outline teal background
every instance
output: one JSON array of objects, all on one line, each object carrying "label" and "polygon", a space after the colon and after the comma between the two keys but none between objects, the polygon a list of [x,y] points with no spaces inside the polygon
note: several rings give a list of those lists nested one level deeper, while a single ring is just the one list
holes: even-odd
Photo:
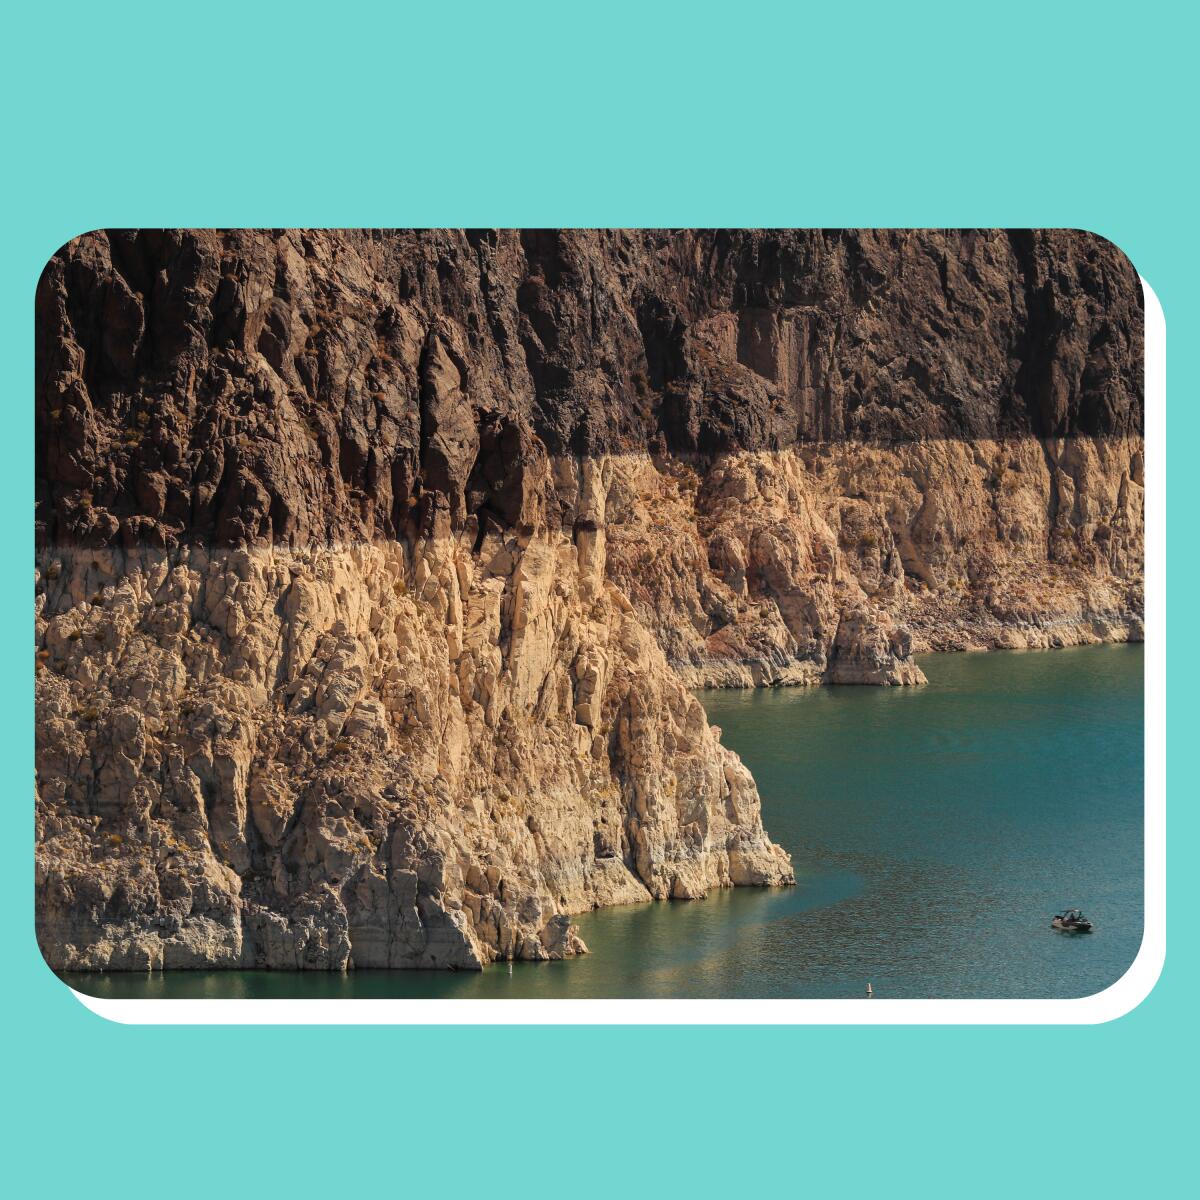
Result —
[{"label": "teal background", "polygon": [[[43,261],[67,238],[104,225],[1064,225],[1088,227],[1118,242],[1157,290],[1170,328],[1169,490],[1171,607],[1196,593],[1191,452],[1196,439],[1195,20],[1182,5],[623,4],[277,5],[59,4],[8,11],[3,51],[5,181],[0,232],[5,430],[0,488],[5,586],[0,737],[8,779],[0,844],[5,931],[4,1164],[15,1195],[355,1195],[557,1194],[1115,1196],[1171,1190],[1192,1142],[1196,960],[1195,930],[1175,920],[1162,981],[1140,1008],[1108,1026],[1073,1028],[140,1028],[111,1025],[85,1011],[42,965],[32,937],[32,718],[29,631],[33,287]],[[1176,914],[1195,908],[1194,700],[1197,642],[1181,639],[1169,650],[1169,905]],[[1086,1142],[1054,1136],[1064,1114],[1087,1126]]]}]

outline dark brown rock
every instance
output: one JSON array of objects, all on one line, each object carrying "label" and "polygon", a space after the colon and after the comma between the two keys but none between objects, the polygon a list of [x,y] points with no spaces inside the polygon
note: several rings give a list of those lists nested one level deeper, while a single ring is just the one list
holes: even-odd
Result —
[{"label": "dark brown rock", "polygon": [[538,442],[552,455],[661,449],[681,455],[782,448],[805,441],[1140,434],[1142,294],[1132,267],[1119,251],[1095,235],[1065,231],[497,231],[487,232],[119,231],[86,235],[64,247],[48,264],[37,294],[38,523],[42,543],[111,542],[122,528],[157,545],[198,538],[225,544],[405,535],[429,508],[421,495],[440,494],[458,526],[474,513],[515,521],[520,464]]}]

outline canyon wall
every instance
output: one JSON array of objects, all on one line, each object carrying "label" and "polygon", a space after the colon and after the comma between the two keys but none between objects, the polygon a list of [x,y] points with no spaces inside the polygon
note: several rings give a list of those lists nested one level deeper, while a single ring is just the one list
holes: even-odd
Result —
[{"label": "canyon wall", "polygon": [[141,231],[86,234],[49,262],[37,294],[37,912],[41,949],[54,967],[477,967],[497,958],[556,958],[583,950],[569,917],[589,907],[791,881],[790,863],[764,832],[754,782],[686,688],[791,683],[921,683],[916,649],[1043,646],[1140,637],[1142,606],[1141,292],[1129,262],[1101,238],[1070,232]]}]

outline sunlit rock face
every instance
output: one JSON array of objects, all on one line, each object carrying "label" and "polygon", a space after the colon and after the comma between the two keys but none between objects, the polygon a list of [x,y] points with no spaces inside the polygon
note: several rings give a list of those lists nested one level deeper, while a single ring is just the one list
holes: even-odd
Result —
[{"label": "sunlit rock face", "polygon": [[37,298],[37,896],[40,945],[54,967],[478,967],[497,958],[554,959],[583,950],[569,916],[598,905],[701,896],[713,887],[790,883],[790,863],[763,831],[755,783],[686,689],[694,685],[920,684],[917,649],[1040,646],[1140,636],[1142,605],[1141,295],[1133,269],[1110,244],[1078,233],[142,232],[85,235],[48,263]]},{"label": "sunlit rock face", "polygon": [[608,575],[629,598],[681,677],[692,686],[749,686],[822,683],[915,684],[924,681],[914,651],[1042,647],[1142,638],[1143,493],[1139,436],[1061,438],[939,439],[888,446],[841,443],[719,455],[700,463],[648,458],[626,462],[609,504]]}]

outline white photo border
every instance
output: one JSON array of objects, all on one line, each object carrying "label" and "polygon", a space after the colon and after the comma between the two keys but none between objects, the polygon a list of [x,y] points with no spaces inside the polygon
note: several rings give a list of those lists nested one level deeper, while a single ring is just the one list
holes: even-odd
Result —
[{"label": "white photo border", "polygon": [[233,1024],[278,1025],[320,1024],[553,1025],[595,1024],[748,1025],[793,1024],[1099,1024],[1126,1015],[1149,995],[1162,973],[1166,945],[1165,572],[1166,550],[1165,515],[1166,332],[1161,302],[1143,277],[1145,305],[1145,547],[1146,601],[1145,620],[1144,933],[1138,954],[1126,973],[1107,989],[1078,999],[688,999],[677,998],[601,999],[174,999],[98,998],[71,989],[82,1005],[110,1021],[129,1024]]}]

